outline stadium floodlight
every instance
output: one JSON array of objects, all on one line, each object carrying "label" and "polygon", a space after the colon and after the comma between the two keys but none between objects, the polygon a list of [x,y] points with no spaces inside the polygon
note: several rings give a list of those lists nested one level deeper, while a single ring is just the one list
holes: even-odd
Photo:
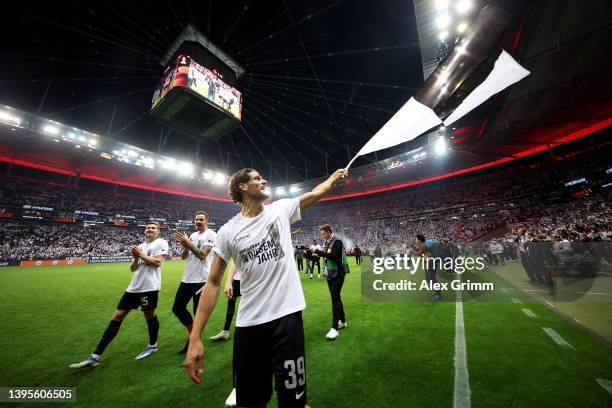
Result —
[{"label": "stadium floodlight", "polygon": [[96,147],[97,145],[97,140],[92,138],[89,141],[89,146],[92,147]]},{"label": "stadium floodlight", "polygon": [[284,187],[278,187],[276,190],[276,194],[278,194],[280,196],[285,194],[286,192]]},{"label": "stadium floodlight", "polygon": [[167,159],[159,161],[160,166],[165,170],[170,170],[175,168],[175,164],[174,160],[170,159]]},{"label": "stadium floodlight", "polygon": [[142,160],[143,167],[144,166],[150,169],[154,169],[154,161],[152,157],[143,157]]},{"label": "stadium floodlight", "polygon": [[460,34],[464,32],[467,29],[468,25],[466,22],[462,22],[458,25],[457,30]]},{"label": "stadium floodlight", "polygon": [[292,193],[296,193],[300,191],[302,189],[297,186],[292,186],[291,188],[290,186],[289,192]]},{"label": "stadium floodlight", "polygon": [[16,126],[20,126],[21,122],[21,118],[18,117],[6,111],[0,111],[0,120],[8,124]]},{"label": "stadium floodlight", "polygon": [[85,142],[87,140],[84,136],[80,135],[78,138],[78,141],[81,142]]},{"label": "stadium floodlight", "polygon": [[127,154],[129,157],[133,157],[134,158],[138,156],[138,152],[131,150],[127,152]]},{"label": "stadium floodlight", "polygon": [[450,0],[436,0],[435,5],[436,9],[440,10],[447,9],[449,5]]},{"label": "stadium floodlight", "polygon": [[447,151],[447,146],[446,141],[444,137],[439,137],[437,141],[435,143],[434,150],[437,155],[445,155]]},{"label": "stadium floodlight", "polygon": [[224,183],[226,179],[225,175],[221,173],[217,173],[216,177],[215,175],[213,181],[216,184],[222,184]]},{"label": "stadium floodlight", "polygon": [[445,31],[440,32],[439,35],[439,40],[441,41],[447,39],[448,35],[448,31],[445,30]]},{"label": "stadium floodlight", "polygon": [[182,162],[178,164],[177,169],[180,175],[184,176],[188,176],[192,174],[194,169],[192,164],[186,162]]},{"label": "stadium floodlight", "polygon": [[460,14],[464,14],[470,10],[472,8],[473,4],[471,0],[459,0],[456,5],[456,11]]},{"label": "stadium floodlight", "polygon": [[50,135],[55,135],[59,134],[59,128],[56,127],[52,125],[47,125],[43,127],[43,132]]},{"label": "stadium floodlight", "polygon": [[212,172],[206,171],[202,173],[203,178],[206,180],[212,180],[214,177],[215,176],[211,173]]},{"label": "stadium floodlight", "polygon": [[450,20],[450,16],[446,13],[444,13],[439,15],[436,21],[438,28],[445,30],[449,26]]}]

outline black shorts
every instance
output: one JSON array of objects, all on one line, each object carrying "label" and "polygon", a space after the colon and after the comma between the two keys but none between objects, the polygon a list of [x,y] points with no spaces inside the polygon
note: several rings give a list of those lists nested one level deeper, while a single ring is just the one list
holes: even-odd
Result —
[{"label": "black shorts", "polygon": [[125,292],[119,302],[117,306],[117,310],[127,310],[136,309],[140,307],[142,311],[153,310],[157,308],[158,298],[158,291],[148,291],[150,292],[133,293],[129,292]]},{"label": "black shorts", "polygon": [[179,298],[190,298],[194,296],[201,295],[205,282],[195,283],[189,283],[181,282],[177,290],[176,297]]},{"label": "black shorts", "polygon": [[233,297],[235,299],[241,296],[240,287],[240,280],[233,279],[232,281]]},{"label": "black shorts", "polygon": [[274,378],[279,408],[285,408],[296,407],[303,408],[307,401],[306,384],[306,373],[303,323],[300,311],[263,324],[247,327],[236,327],[234,337],[234,382],[237,392],[237,406],[263,405],[269,402],[272,395],[272,378]]}]

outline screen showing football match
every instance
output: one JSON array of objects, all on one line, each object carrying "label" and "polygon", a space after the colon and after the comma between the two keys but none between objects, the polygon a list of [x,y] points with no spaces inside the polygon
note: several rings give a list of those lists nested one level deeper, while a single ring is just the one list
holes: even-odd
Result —
[{"label": "screen showing football match", "polygon": [[175,63],[168,65],[154,93],[152,101],[152,110],[161,101],[170,90],[177,86],[188,88],[231,115],[240,121],[242,117],[242,93],[224,82],[217,71],[206,68],[199,64],[190,57],[185,55],[179,55]]}]

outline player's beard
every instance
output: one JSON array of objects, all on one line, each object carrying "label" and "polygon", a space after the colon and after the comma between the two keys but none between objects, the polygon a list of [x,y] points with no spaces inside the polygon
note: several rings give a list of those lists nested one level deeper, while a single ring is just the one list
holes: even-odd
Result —
[{"label": "player's beard", "polygon": [[262,202],[268,199],[270,195],[270,191],[267,187],[264,189],[258,189],[252,192],[250,196],[250,200],[253,202]]}]

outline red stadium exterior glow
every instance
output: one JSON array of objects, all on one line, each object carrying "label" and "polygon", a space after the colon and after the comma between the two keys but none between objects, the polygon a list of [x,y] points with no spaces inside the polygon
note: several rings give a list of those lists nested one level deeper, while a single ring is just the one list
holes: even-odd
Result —
[{"label": "red stadium exterior glow", "polygon": [[[502,158],[457,170],[441,174],[373,189],[337,195],[325,198],[321,201],[338,200],[374,194],[423,184],[476,171],[509,162],[519,158],[526,157],[546,150],[552,145],[558,145],[576,140],[608,127],[612,124],[612,119],[608,118],[590,125],[584,126],[565,135],[532,148],[526,149]],[[193,193],[167,188],[162,188],[141,183],[124,181],[112,178],[80,172],[80,178],[152,191],[170,194],[230,203],[231,199],[223,197]],[[12,158],[8,156],[0,155],[0,161],[26,167],[72,176],[77,176],[77,172],[52,166],[36,163],[26,160]]]}]

